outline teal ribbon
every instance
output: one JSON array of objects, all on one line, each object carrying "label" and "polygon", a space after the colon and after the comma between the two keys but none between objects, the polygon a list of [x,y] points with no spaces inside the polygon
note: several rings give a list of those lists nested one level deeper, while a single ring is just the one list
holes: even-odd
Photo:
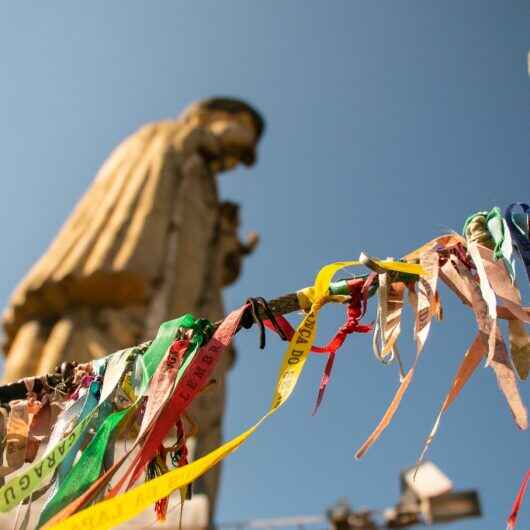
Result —
[{"label": "teal ribbon", "polygon": [[[191,314],[186,314],[179,318],[163,323],[160,327],[156,337],[151,344],[145,354],[138,357],[142,371],[139,381],[138,400],[131,406],[108,415],[69,473],[65,476],[54,495],[49,501],[41,515],[39,522],[39,527],[88,489],[99,477],[107,449],[112,438],[128,414],[133,411],[146,391],[155,372],[177,335],[178,331],[183,328],[193,330],[184,362],[177,375],[177,381],[182,376],[185,370],[200,347],[209,337],[213,328],[209,320],[201,319],[196,320]],[[74,459],[79,448],[74,453]]]},{"label": "teal ribbon", "polygon": [[465,222],[463,230],[463,235],[467,238],[467,229],[470,222],[479,215],[485,218],[485,226],[494,244],[493,252],[495,260],[502,259],[505,266],[512,280],[515,278],[515,272],[512,260],[512,246],[509,237],[506,236],[507,228],[500,208],[494,207],[488,212],[478,212],[468,217]]},{"label": "teal ribbon", "polygon": [[[505,218],[516,248],[518,253],[522,260],[526,270],[527,276],[530,282],[530,250],[529,225],[530,205],[520,202],[516,203],[513,203],[506,209]],[[522,210],[522,214],[513,211],[517,206]]]},{"label": "teal ribbon", "polygon": [[503,258],[504,256],[502,247],[505,239],[505,234],[503,218],[500,208],[494,206],[488,213],[486,217],[486,226],[494,242],[494,258],[497,260]]},{"label": "teal ribbon", "polygon": [[[49,498],[44,507],[39,518],[38,527],[42,526],[50,517],[48,513],[51,499],[52,500],[71,468],[75,460],[77,453],[81,446],[87,431],[88,424],[83,433],[69,450],[63,461],[58,468],[56,481],[53,485]],[[97,381],[93,381],[89,388],[80,414],[78,420],[81,421],[89,415],[98,404],[98,398],[101,387],[101,383]]]},{"label": "teal ribbon", "polygon": [[[89,485],[98,478],[101,468],[98,457],[105,454],[106,447],[114,430],[119,424],[129,409],[124,409],[105,418],[102,424],[93,438],[74,466],[70,469],[65,469],[65,473],[57,477],[57,483],[53,496],[49,499],[40,516],[37,527],[38,529],[52,517],[78,496],[77,490],[85,484]],[[70,450],[66,458],[70,457],[70,466],[77,455],[83,435]],[[108,414],[111,408],[110,404],[106,404],[103,408]]]}]

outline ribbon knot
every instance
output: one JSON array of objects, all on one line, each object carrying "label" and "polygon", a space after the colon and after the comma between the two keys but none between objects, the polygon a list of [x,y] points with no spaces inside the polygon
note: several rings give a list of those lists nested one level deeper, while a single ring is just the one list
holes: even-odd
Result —
[{"label": "ribbon knot", "polygon": [[330,380],[337,350],[344,344],[347,336],[353,333],[369,333],[372,329],[372,325],[364,325],[359,323],[360,319],[364,316],[366,309],[366,304],[364,299],[364,295],[366,291],[365,285],[366,279],[360,278],[348,282],[351,299],[347,306],[346,313],[346,321],[339,329],[333,338],[323,350],[328,352],[328,358],[321,379],[318,393],[314,409],[312,414],[315,415],[319,408],[323,399],[326,388]]}]

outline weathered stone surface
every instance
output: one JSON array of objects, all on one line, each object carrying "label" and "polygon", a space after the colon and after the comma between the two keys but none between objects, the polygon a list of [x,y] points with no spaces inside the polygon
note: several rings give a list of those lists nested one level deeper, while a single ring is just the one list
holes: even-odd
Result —
[{"label": "weathered stone surface", "polygon": [[[243,256],[251,251],[256,241],[254,236],[248,244],[241,243],[238,234],[238,205],[220,202],[215,175],[240,163],[252,164],[263,125],[255,111],[243,103],[234,100],[216,99],[193,105],[178,119],[145,125],[115,149],[47,251],[17,287],[4,314],[3,323],[7,338],[4,350],[7,357],[4,380],[11,381],[27,376],[46,373],[65,360],[90,360],[153,337],[160,323],[186,312],[215,320],[223,317],[222,287],[237,278]],[[190,412],[200,426],[196,453],[200,456],[221,443],[226,371],[232,362],[227,354],[216,370],[217,384],[197,399]],[[208,495],[211,507],[215,506],[219,474],[218,467],[201,481],[201,490]]]}]

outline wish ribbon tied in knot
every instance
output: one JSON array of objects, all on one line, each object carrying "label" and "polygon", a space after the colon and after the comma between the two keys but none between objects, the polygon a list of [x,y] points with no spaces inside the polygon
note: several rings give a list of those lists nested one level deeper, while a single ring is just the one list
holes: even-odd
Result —
[{"label": "wish ribbon tied in knot", "polygon": [[[53,508],[47,509],[45,514],[46,518],[41,518],[41,523],[48,521],[44,528],[72,513],[98,493],[104,487],[123,463],[124,459],[119,461],[100,477],[101,470],[106,449],[115,432],[121,428],[128,418],[135,414],[146,393],[148,398],[154,396],[153,388],[157,389],[156,397],[160,398],[168,386],[172,388],[176,374],[173,365],[169,366],[168,358],[172,358],[171,349],[176,343],[182,344],[185,350],[190,341],[181,341],[175,340],[178,333],[182,330],[201,328],[212,325],[207,321],[197,320],[189,313],[179,318],[163,323],[160,327],[156,337],[144,355],[139,358],[142,369],[142,376],[136,391],[137,398],[130,406],[109,415],[105,420],[89,444],[57,493]],[[159,414],[161,407],[166,404],[164,400],[158,401],[153,408],[154,402],[151,398],[151,404],[146,409],[145,419],[147,423]],[[197,332],[189,353],[191,358],[202,343],[204,335]],[[139,444],[145,432],[145,426],[140,431],[136,441],[127,455]]]},{"label": "wish ribbon tied in knot", "polygon": [[[355,262],[339,262],[323,267],[315,279],[314,290],[314,302],[294,334],[284,355],[269,410],[260,420],[247,430],[210,453],[191,463],[165,474],[115,497],[102,501],[68,518],[47,527],[56,530],[76,530],[80,528],[87,530],[107,530],[132,518],[157,501],[186,486],[202,475],[244,443],[259,427],[264,421],[278,410],[288,399],[296,386],[316,336],[318,312],[326,302],[329,285],[334,274],[343,267],[359,264]],[[199,368],[205,369],[214,364],[235,333],[247,306],[243,306],[225,319],[212,338],[199,352],[200,364]],[[179,394],[179,399],[186,400],[192,397],[194,382],[202,372],[192,369],[191,363],[182,378],[188,376],[190,382]]]},{"label": "wish ribbon tied in knot", "polygon": [[418,295],[414,291],[412,298],[414,302],[413,308],[416,314],[415,328],[416,346],[416,354],[413,364],[406,374],[401,379],[400,384],[391,402],[380,421],[375,428],[355,454],[355,458],[361,459],[368,450],[379,438],[389,425],[398,409],[403,397],[411,383],[430,329],[431,321],[437,305],[436,292],[436,286],[438,277],[439,261],[437,251],[432,247],[423,250],[419,258],[420,277],[418,281],[420,285]]},{"label": "wish ribbon tied in knot", "polygon": [[347,336],[353,333],[369,333],[372,329],[372,325],[362,325],[359,322],[366,312],[366,301],[367,289],[365,289],[366,279],[359,279],[348,282],[351,299],[347,306],[345,323],[340,327],[333,339],[322,349],[328,353],[328,358],[321,379],[318,394],[312,415],[315,415],[321,404],[328,384],[331,378],[331,375],[337,351],[343,344]]},{"label": "wish ribbon tied in knot", "polygon": [[[347,336],[355,332],[360,333],[367,333],[372,330],[372,326],[358,323],[366,311],[368,278],[360,278],[346,281],[351,297],[346,310],[346,321],[339,329],[327,345],[323,346],[312,346],[310,352],[318,354],[324,354],[328,357],[320,383],[316,402],[312,415],[316,413],[323,399],[326,388],[330,380],[336,352],[343,344]],[[278,333],[282,339],[290,341],[295,333],[294,329],[286,318],[281,315],[275,315],[274,321],[266,320],[262,323],[269,329]],[[305,299],[303,303],[310,303],[314,298],[314,289],[304,289],[301,293]],[[343,296],[329,296],[330,301],[343,302]]]},{"label": "wish ribbon tied in knot", "polygon": [[[130,488],[137,480],[147,465],[156,455],[166,435],[197,394],[208,384],[212,373],[226,346],[217,345],[218,337],[226,332],[226,326],[234,320],[227,317],[225,326],[221,325],[207,344],[202,346],[206,339],[207,331],[212,327],[210,322],[203,320],[198,320],[193,332],[188,349],[187,356],[183,364],[177,364],[174,356],[182,358],[182,345],[180,340],[174,343],[169,350],[165,362],[161,365],[162,371],[158,371],[153,379],[150,389],[146,411],[138,439],[143,444],[140,452],[116,486],[112,488],[107,497],[118,495],[128,481],[126,489]],[[175,382],[176,386],[171,384],[167,391],[163,391],[164,400],[158,400],[160,389],[167,385],[162,380],[168,377]],[[236,330],[230,329],[228,334],[230,342]],[[157,408],[157,412],[152,410],[153,406]],[[236,310],[235,315],[240,316]]]},{"label": "wish ribbon tied in knot", "polygon": [[[57,429],[59,425],[66,427],[70,420],[75,420],[81,411],[82,401],[76,401],[60,415],[43,456],[35,463],[12,477],[5,485],[0,488],[0,512],[8,512],[39,489],[47,477],[52,474],[65,458],[78,439],[83,435],[98,411],[117,385],[126,366],[127,357],[122,352],[118,352],[120,361],[118,373],[112,373],[112,380],[105,384],[107,373],[104,381],[99,404],[91,413],[77,423],[72,430],[65,434],[63,428]],[[113,355],[110,362],[115,358]]]},{"label": "wish ribbon tied in knot", "polygon": [[[209,382],[214,368],[238,328],[240,319],[247,307],[243,306],[229,315],[218,328],[206,345],[202,346],[211,325],[207,320],[193,320],[190,314],[188,320],[180,321],[180,326],[194,330],[190,340],[177,340],[172,343],[165,341],[155,346],[152,355],[158,357],[159,367],[148,375],[153,378],[147,392],[147,404],[140,432],[132,448],[125,456],[130,455],[136,447],[141,446],[141,450],[119,481],[107,495],[110,503],[116,495],[116,501],[123,497],[119,493],[125,486],[130,487],[144,470],[146,465],[158,451],[165,436],[194,398]],[[66,522],[76,518],[71,516],[93,499],[108,483],[126,459],[122,458],[96,481],[92,485],[85,493],[74,500],[46,524],[42,529],[61,527],[61,521]],[[174,363],[175,357],[182,358],[182,348],[187,349],[186,356],[181,364]],[[153,504],[168,495],[162,495],[152,500]],[[151,484],[158,479],[153,479],[146,484]],[[170,384],[171,379],[176,385]],[[178,368],[176,374],[174,368]]]}]

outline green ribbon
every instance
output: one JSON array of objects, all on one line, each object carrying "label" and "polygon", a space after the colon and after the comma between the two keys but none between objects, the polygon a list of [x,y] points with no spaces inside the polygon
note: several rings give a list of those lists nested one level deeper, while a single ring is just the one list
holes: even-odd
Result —
[{"label": "green ribbon", "polygon": [[494,258],[497,260],[502,259],[505,266],[511,278],[515,278],[515,273],[511,257],[512,251],[511,239],[506,235],[506,225],[501,211],[499,207],[494,207],[488,212],[478,212],[468,217],[464,224],[463,233],[467,240],[467,230],[468,226],[473,219],[480,216],[485,218],[485,226],[494,244],[493,248]]},{"label": "green ribbon", "polygon": [[186,314],[178,318],[165,322],[160,326],[156,337],[153,341],[144,355],[139,358],[142,368],[142,376],[140,394],[144,394],[147,390],[149,383],[160,363],[166,353],[168,348],[175,339],[179,328],[193,328],[196,321],[192,314]]},{"label": "green ribbon", "polygon": [[50,500],[41,514],[38,525],[39,528],[44,524],[54,515],[73,500],[79,496],[83,491],[99,477],[106,448],[115,430],[131,410],[131,406],[113,413],[108,416],[80,457],[55,494]]},{"label": "green ribbon", "polygon": [[181,378],[187,367],[201,346],[209,337],[213,328],[209,320],[201,319],[196,320],[191,314],[186,314],[179,318],[165,322],[160,327],[156,337],[153,341],[144,355],[139,357],[142,368],[142,376],[137,400],[127,408],[110,414],[104,421],[91,441],[84,450],[78,460],[64,480],[53,497],[48,503],[39,520],[39,527],[88,489],[93,482],[97,480],[100,475],[106,451],[110,441],[128,414],[134,412],[148,388],[150,382],[159,365],[176,337],[179,329],[185,328],[193,330],[184,362],[177,375],[177,381]]},{"label": "green ribbon", "polygon": [[[87,425],[84,433],[80,436],[69,450],[64,460],[58,467],[55,482],[52,487],[49,499],[52,499],[62,483],[64,479],[68,474],[74,464],[75,458],[79,450],[86,435],[89,425]],[[79,419],[81,420],[90,415],[93,410],[97,407],[100,395],[101,385],[101,381],[93,381],[89,387]],[[39,526],[48,520],[49,516],[47,514],[49,501],[47,501],[41,513],[39,520]]]}]

